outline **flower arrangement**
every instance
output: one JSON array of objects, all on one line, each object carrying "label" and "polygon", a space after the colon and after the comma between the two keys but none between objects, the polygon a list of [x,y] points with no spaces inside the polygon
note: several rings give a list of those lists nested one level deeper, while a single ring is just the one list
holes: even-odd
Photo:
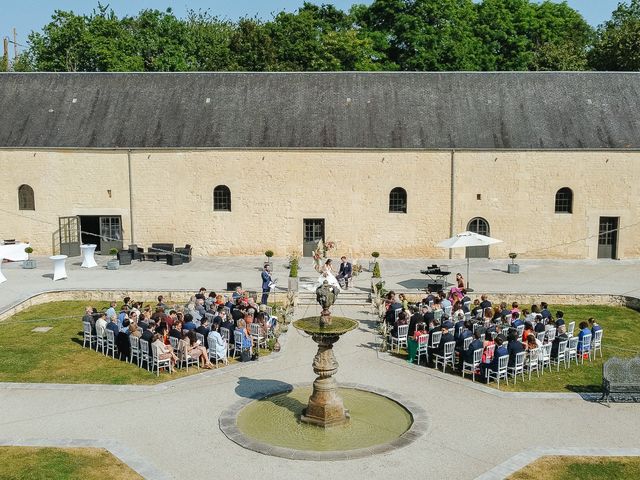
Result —
[{"label": "flower arrangement", "polygon": [[299,261],[302,254],[298,251],[294,251],[288,255],[289,265],[289,277],[294,278],[298,278]]},{"label": "flower arrangement", "polygon": [[517,258],[518,254],[514,252],[512,252],[508,254],[508,255],[512,262],[512,264],[514,263],[516,258]]},{"label": "flower arrangement", "polygon": [[361,264],[357,261],[355,261],[352,265],[352,275],[355,276],[359,275],[362,271],[363,269]]},{"label": "flower arrangement", "polygon": [[337,247],[336,243],[333,241],[329,241],[325,243],[324,244],[322,249],[323,251],[323,257],[325,258],[327,257],[327,253],[333,250]]}]

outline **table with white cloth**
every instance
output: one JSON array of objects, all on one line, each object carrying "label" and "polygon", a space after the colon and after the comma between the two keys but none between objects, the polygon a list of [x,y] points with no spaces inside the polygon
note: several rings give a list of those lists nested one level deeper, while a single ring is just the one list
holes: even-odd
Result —
[{"label": "table with white cloth", "polygon": [[31,245],[28,243],[15,243],[17,244],[5,245],[0,245],[0,258],[12,261],[23,261],[28,259],[28,255],[24,250]]},{"label": "table with white cloth", "polygon": [[3,274],[1,269],[2,263],[4,260],[0,254],[0,284],[6,281],[7,280],[5,276]]},{"label": "table with white cloth", "polygon": [[86,268],[92,268],[97,266],[94,255],[97,245],[95,244],[84,244],[80,246],[81,250],[81,253],[83,261],[81,267]]},{"label": "table with white cloth", "polygon": [[65,262],[68,257],[67,255],[56,255],[49,257],[54,262],[54,266],[53,279],[54,281],[62,279],[67,278]]}]

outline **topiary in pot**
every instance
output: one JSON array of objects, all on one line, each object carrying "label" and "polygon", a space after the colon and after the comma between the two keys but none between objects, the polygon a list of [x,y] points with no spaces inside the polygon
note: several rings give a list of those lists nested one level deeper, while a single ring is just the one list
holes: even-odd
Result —
[{"label": "topiary in pot", "polygon": [[516,274],[519,273],[519,265],[515,264],[515,260],[518,255],[517,253],[513,252],[512,252],[508,254],[508,255],[511,260],[511,264],[508,264],[508,273],[512,274]]},{"label": "topiary in pot", "polygon": [[113,257],[112,259],[107,261],[107,269],[112,270],[117,270],[119,267],[119,261],[116,257],[118,253],[118,249],[116,248],[110,248],[109,253],[114,256]]},{"label": "topiary in pot", "polygon": [[375,278],[381,278],[381,274],[380,267],[379,263],[376,261],[373,268],[372,277]]},{"label": "topiary in pot", "polygon": [[376,251],[372,252],[371,255],[372,257],[377,259],[380,255],[380,253]]},{"label": "topiary in pot", "polygon": [[36,262],[37,261],[30,259],[29,255],[33,252],[33,248],[29,246],[24,249],[25,253],[27,253],[27,259],[23,261],[23,268],[28,269],[35,269],[36,267]]}]

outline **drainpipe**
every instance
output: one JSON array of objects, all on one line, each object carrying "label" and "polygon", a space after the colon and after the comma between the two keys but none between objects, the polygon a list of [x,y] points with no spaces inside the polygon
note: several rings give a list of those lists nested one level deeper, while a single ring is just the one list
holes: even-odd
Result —
[{"label": "drainpipe", "polygon": [[[455,234],[454,229],[454,210],[455,204],[454,200],[455,196],[455,150],[451,150],[450,167],[450,228],[450,232],[449,236],[451,237]],[[449,248],[449,259],[452,259],[452,254],[453,250]]]},{"label": "drainpipe", "polygon": [[134,235],[134,228],[133,205],[133,199],[132,178],[132,174],[131,153],[131,149],[127,150],[128,169],[129,191],[130,215],[130,228],[131,244],[135,244]]}]

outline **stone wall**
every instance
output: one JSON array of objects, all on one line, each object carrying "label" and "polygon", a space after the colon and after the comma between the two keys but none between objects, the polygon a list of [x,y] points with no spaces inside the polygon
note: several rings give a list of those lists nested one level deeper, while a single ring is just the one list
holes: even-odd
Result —
[{"label": "stone wall", "polygon": [[[49,254],[60,215],[122,215],[124,244],[133,243],[147,247],[154,241],[193,245],[195,255],[258,255],[271,248],[279,257],[303,248],[303,218],[325,218],[325,238],[338,243],[337,253],[366,258],[375,249],[387,258],[402,257],[448,258],[450,251],[434,247],[437,242],[450,236],[452,207],[454,232],[463,231],[474,216],[488,220],[491,235],[505,242],[491,247],[491,257],[506,257],[511,250],[526,258],[596,258],[599,216],[620,217],[619,258],[640,258],[640,225],[633,225],[640,216],[640,176],[640,152],[602,151],[500,151],[334,150],[138,150],[131,152],[131,202],[129,196],[128,156],[126,150],[32,150],[0,149],[0,212],[0,238],[16,238],[33,243],[37,254]],[[574,195],[573,214],[555,214],[555,193],[562,187],[572,188]],[[213,211],[213,188],[225,184],[231,189],[232,212]],[[403,187],[408,193],[407,214],[389,212],[389,192],[395,187]],[[22,183],[34,187],[36,211],[18,211],[17,190]],[[454,258],[464,257],[464,248],[452,251]],[[131,233],[129,210],[135,219]],[[453,152],[453,186],[450,179]]]}]

